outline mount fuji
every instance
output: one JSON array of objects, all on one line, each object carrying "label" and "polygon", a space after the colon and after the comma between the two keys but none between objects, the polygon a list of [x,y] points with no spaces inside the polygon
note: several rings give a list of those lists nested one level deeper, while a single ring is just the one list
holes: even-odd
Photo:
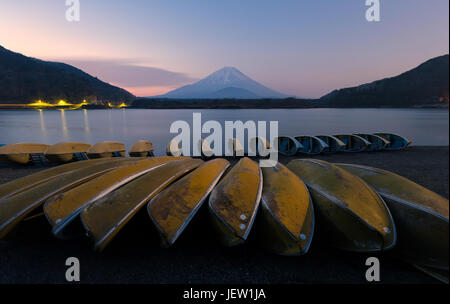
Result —
[{"label": "mount fuji", "polygon": [[271,98],[285,98],[289,96],[273,90],[253,80],[234,67],[224,67],[201,80],[193,84],[184,86],[174,90],[164,95],[158,97],[162,98],[181,99],[248,99]]}]

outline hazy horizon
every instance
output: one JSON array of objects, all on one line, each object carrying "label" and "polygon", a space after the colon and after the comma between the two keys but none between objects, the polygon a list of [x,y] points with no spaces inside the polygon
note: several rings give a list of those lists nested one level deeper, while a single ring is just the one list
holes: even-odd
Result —
[{"label": "hazy horizon", "polygon": [[65,1],[53,0],[5,0],[0,3],[0,45],[15,52],[45,60],[59,61],[71,64],[105,81],[126,89],[138,96],[159,95],[203,78],[225,66],[234,66],[251,78],[272,89],[286,94],[309,98],[319,97],[335,89],[353,86],[400,74],[432,58],[449,53],[449,0],[436,0],[432,2],[421,0],[381,1],[381,22],[367,22],[365,18],[365,0],[333,1],[302,1],[286,0],[282,2],[249,0],[244,2],[235,0],[223,2],[198,0],[186,1],[124,1],[81,0],[81,22],[68,22],[65,18]]}]

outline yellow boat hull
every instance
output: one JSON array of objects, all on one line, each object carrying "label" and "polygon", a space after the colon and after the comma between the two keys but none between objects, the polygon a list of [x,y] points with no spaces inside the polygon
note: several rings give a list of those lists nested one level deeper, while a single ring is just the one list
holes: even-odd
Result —
[{"label": "yellow boat hull", "polygon": [[126,163],[123,159],[114,161],[97,164],[89,167],[72,171],[47,182],[13,196],[0,201],[0,239],[5,237],[8,233],[28,215],[37,208],[41,206],[46,200],[53,196],[77,186],[85,182]]},{"label": "yellow boat hull", "polygon": [[125,145],[123,143],[119,142],[106,141],[104,142],[100,142],[95,144],[88,149],[86,153],[89,158],[100,158],[121,157],[125,157],[126,155]]},{"label": "yellow boat hull", "polygon": [[49,162],[61,163],[72,161],[75,153],[86,153],[91,146],[90,144],[75,142],[61,142],[49,147],[45,152],[45,155]]},{"label": "yellow boat hull", "polygon": [[93,202],[103,197],[121,186],[148,172],[165,163],[176,160],[176,158],[170,157],[160,157],[162,158],[140,159],[133,161],[129,161],[126,166],[119,167],[77,187],[50,199],[44,205],[44,212],[49,222],[53,228],[52,233],[58,237],[65,238],[64,231],[69,224],[75,219],[84,208]]},{"label": "yellow boat hull", "polygon": [[20,164],[24,165],[30,163],[31,159],[31,154],[42,154],[42,157],[49,146],[50,145],[35,143],[18,143],[14,144],[11,144],[0,147],[0,162]]},{"label": "yellow boat hull", "polygon": [[183,231],[214,187],[230,164],[225,159],[217,159],[205,163],[186,176],[176,182],[150,201],[147,207],[148,213],[152,221],[156,226],[161,237],[162,245],[167,247],[172,245]]},{"label": "yellow boat hull", "polygon": [[101,252],[106,246],[132,217],[150,200],[171,183],[183,175],[194,169],[204,162],[200,160],[190,159],[184,159],[165,164],[127,184],[83,209],[81,216],[81,221],[87,232],[94,240],[94,249]]},{"label": "yellow boat hull", "polygon": [[257,163],[245,157],[240,160],[228,173],[214,189],[209,200],[209,208],[211,221],[218,234],[220,242],[226,246],[233,246],[245,242],[252,227],[260,202],[262,190],[262,173]]},{"label": "yellow boat hull", "polygon": [[48,181],[68,172],[78,169],[90,166],[98,163],[111,161],[107,159],[102,159],[100,160],[88,160],[76,163],[67,164],[59,166],[44,170],[40,172],[23,177],[4,184],[0,185],[0,200],[13,196],[19,193],[37,186]]},{"label": "yellow boat hull", "polygon": [[264,247],[277,254],[289,256],[305,254],[308,250],[311,243],[314,231],[314,214],[312,202],[309,192],[305,184],[292,172],[280,163],[273,167],[262,168],[263,178],[263,188],[260,211],[260,221],[258,224],[258,233]]},{"label": "yellow boat hull", "polygon": [[308,187],[312,196],[317,216],[319,232],[327,240],[330,245],[341,249],[358,252],[371,252],[391,249],[396,243],[396,230],[391,214],[381,197],[359,178],[336,166],[324,161],[303,159],[291,161],[287,167],[295,173]]},{"label": "yellow boat hull", "polygon": [[144,157],[153,156],[153,150],[154,152],[153,144],[149,141],[144,140],[140,140],[136,142],[135,142],[130,149],[129,153],[130,157]]},{"label": "yellow boat hull", "polygon": [[384,198],[394,218],[398,232],[398,243],[395,250],[405,259],[414,264],[441,269],[448,270],[449,250],[449,201],[441,196],[403,177],[388,171],[370,167],[348,164],[337,164],[338,166],[359,177],[367,183]]}]

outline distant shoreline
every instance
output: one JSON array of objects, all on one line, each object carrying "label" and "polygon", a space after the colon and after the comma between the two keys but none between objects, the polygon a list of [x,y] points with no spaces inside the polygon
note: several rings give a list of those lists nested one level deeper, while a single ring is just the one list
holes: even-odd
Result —
[{"label": "distant shoreline", "polygon": [[[449,109],[449,103],[437,104],[423,104],[401,107],[397,105],[383,105],[369,104],[364,106],[358,105],[344,105],[338,106],[335,104],[329,104],[325,101],[320,99],[253,99],[241,100],[235,99],[205,100],[187,100],[151,99],[137,98],[131,105],[125,108],[132,109],[305,109],[328,108],[357,109],[366,109],[370,108],[385,109]],[[71,110],[70,107],[66,107],[42,108],[30,106],[26,104],[2,104],[0,101],[0,110],[30,110],[43,109],[47,110],[62,109],[66,109]],[[90,104],[77,108],[80,109],[112,109],[104,105],[98,105]]]}]

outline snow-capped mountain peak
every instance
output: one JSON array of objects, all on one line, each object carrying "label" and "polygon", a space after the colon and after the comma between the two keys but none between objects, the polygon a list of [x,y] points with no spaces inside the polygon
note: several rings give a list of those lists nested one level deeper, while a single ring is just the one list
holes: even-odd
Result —
[{"label": "snow-capped mountain peak", "polygon": [[225,67],[211,74],[201,81],[204,82],[209,82],[218,84],[222,83],[224,84],[228,84],[232,83],[236,81],[245,81],[251,79],[242,73],[237,69],[233,67]]},{"label": "snow-capped mountain peak", "polygon": [[[216,98],[226,92],[227,98],[242,98],[242,92],[247,92],[244,96],[252,96],[252,98],[284,98],[286,95],[276,92],[253,80],[234,67],[224,67],[209,75],[205,78],[193,84],[182,87],[163,95],[162,97],[171,98],[189,99]],[[235,97],[232,92],[237,92]]]}]

